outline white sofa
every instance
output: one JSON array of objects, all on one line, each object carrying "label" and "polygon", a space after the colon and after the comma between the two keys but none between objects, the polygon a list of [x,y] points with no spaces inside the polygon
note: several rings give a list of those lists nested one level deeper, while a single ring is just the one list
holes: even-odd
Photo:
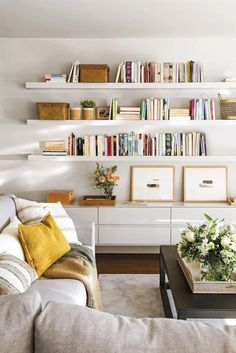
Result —
[{"label": "white sofa", "polygon": [[[54,301],[62,303],[66,303],[75,304],[79,305],[86,306],[87,298],[86,291],[84,285],[80,281],[71,279],[46,279],[45,277],[41,277],[34,282],[30,287],[36,290],[40,293],[42,300],[42,306],[44,307],[48,301]],[[2,233],[11,220],[16,214],[15,204],[10,196],[6,195],[0,195],[0,233]],[[76,229],[78,235],[79,233],[79,239],[82,243],[84,245],[91,247],[95,255],[95,228],[94,224],[85,223],[80,225]]]}]

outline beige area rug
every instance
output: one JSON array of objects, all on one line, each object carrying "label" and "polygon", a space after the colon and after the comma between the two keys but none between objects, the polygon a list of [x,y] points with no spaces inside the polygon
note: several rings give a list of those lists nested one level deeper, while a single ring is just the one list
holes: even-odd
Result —
[{"label": "beige area rug", "polygon": [[164,317],[164,314],[159,289],[159,275],[137,274],[132,274],[128,275],[120,274],[100,274],[99,279],[101,289],[102,297],[103,311],[113,314],[122,315],[138,318],[149,317]]},{"label": "beige area rug", "polygon": [[[137,274],[100,274],[99,279],[101,290],[103,307],[103,311],[106,312],[117,315],[121,315],[138,318],[151,317],[157,318],[160,317],[164,317],[164,313],[159,288],[159,275]],[[215,325],[236,325],[236,319],[215,320],[211,319],[191,319],[194,321],[199,321]],[[170,300],[174,318],[176,314],[173,301],[169,292]]]}]

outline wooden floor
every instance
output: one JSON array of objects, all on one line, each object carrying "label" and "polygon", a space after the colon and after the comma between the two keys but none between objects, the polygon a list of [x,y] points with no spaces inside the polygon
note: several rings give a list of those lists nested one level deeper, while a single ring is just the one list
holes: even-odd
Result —
[{"label": "wooden floor", "polygon": [[96,254],[97,269],[99,274],[154,274],[159,273],[159,255],[155,254]]}]

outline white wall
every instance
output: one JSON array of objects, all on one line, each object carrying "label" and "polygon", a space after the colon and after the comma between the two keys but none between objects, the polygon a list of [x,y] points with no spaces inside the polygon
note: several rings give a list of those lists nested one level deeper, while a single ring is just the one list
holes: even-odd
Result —
[{"label": "white wall", "polygon": [[[44,199],[48,189],[73,188],[78,196],[93,192],[91,174],[95,167],[95,163],[63,162],[65,163],[35,162],[24,160],[15,160],[14,155],[19,154],[30,153],[37,148],[39,140],[64,137],[71,132],[71,128],[42,128],[30,127],[25,124],[26,119],[36,118],[35,101],[65,101],[76,105],[81,100],[89,97],[94,98],[99,105],[108,103],[111,97],[117,97],[122,104],[137,103],[140,98],[147,96],[157,96],[164,97],[167,93],[132,91],[87,91],[83,92],[75,91],[55,91],[25,90],[24,85],[25,81],[35,81],[42,80],[44,73],[67,73],[73,60],[78,60],[82,63],[108,63],[111,69],[111,80],[114,80],[117,66],[120,61],[129,59],[133,60],[186,61],[191,59],[201,61],[204,67],[206,81],[220,81],[224,76],[226,71],[230,70],[236,72],[236,38],[199,39],[172,39],[55,39],[0,39],[0,186],[0,192],[9,192],[26,197],[30,197],[40,200]],[[207,127],[209,154],[236,154],[236,132],[234,128],[219,128]],[[116,191],[119,199],[124,200],[129,198],[130,169],[131,162],[120,162],[117,170],[122,178]],[[218,92],[175,92],[167,92],[171,100],[171,105],[176,107],[185,104],[187,108],[189,98],[199,97],[199,93],[205,96],[216,96]],[[236,164],[229,162],[229,191],[230,195],[236,195]],[[177,200],[182,200],[182,163],[176,163],[176,182]],[[112,128],[105,130],[101,128],[96,128],[96,132],[126,132],[122,129]],[[83,135],[90,131],[86,128],[76,129],[75,133]],[[235,92],[222,92],[231,95]],[[113,163],[103,163],[108,166]],[[209,163],[214,165],[223,163]]]}]

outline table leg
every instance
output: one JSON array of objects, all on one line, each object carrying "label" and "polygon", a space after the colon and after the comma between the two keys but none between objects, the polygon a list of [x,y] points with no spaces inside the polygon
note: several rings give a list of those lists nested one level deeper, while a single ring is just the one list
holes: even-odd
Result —
[{"label": "table leg", "polygon": [[163,306],[166,318],[173,318],[173,316],[170,304],[168,295],[167,290],[169,287],[166,282],[165,277],[165,267],[161,252],[160,253],[160,290]]}]

